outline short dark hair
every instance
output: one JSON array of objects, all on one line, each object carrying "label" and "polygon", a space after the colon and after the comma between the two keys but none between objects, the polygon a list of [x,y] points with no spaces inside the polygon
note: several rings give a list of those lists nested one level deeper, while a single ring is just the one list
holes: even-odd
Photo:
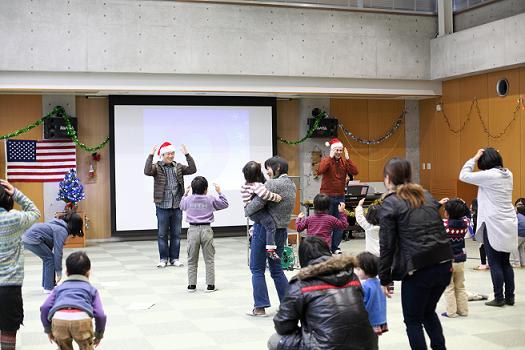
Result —
[{"label": "short dark hair", "polygon": [[201,195],[205,194],[205,193],[208,188],[208,182],[205,178],[201,176],[197,176],[192,180],[191,185],[192,190],[193,194]]},{"label": "short dark hair", "polygon": [[367,276],[373,278],[377,276],[379,268],[379,258],[371,253],[369,252],[363,252],[358,254],[356,258],[359,266]]},{"label": "short dark hair", "polygon": [[91,263],[89,258],[86,252],[82,251],[77,251],[72,253],[67,257],[66,262],[66,268],[68,275],[82,275],[86,276],[89,271],[90,271],[91,267]]},{"label": "short dark hair", "polygon": [[368,223],[375,226],[379,225],[379,217],[380,205],[370,205],[367,210],[366,216],[365,217]]},{"label": "short dark hair", "polygon": [[275,177],[279,177],[282,174],[286,174],[288,171],[288,164],[286,160],[278,156],[273,156],[275,157],[270,158],[265,161],[264,166],[266,168],[271,168]]},{"label": "short dark hair", "polygon": [[469,210],[464,201],[458,198],[454,198],[447,201],[444,208],[448,215],[449,219],[459,219],[467,215],[467,211]]},{"label": "short dark hair", "polygon": [[516,206],[525,206],[525,198],[520,197],[520,198],[517,199],[514,204]]},{"label": "short dark hair", "polygon": [[332,254],[328,245],[324,240],[318,237],[314,236],[308,236],[302,240],[299,246],[299,260],[301,267],[305,267],[309,265],[312,261],[322,256],[326,256],[331,257]]},{"label": "short dark hair", "polygon": [[0,185],[0,207],[4,208],[7,212],[13,209],[14,203],[12,196],[7,193],[4,187]]},{"label": "short dark hair", "polygon": [[314,198],[313,205],[314,203],[314,209],[315,213],[326,213],[329,211],[330,207],[330,197],[327,195],[323,193],[318,193]]},{"label": "short dark hair", "polygon": [[523,215],[525,215],[525,206],[517,206],[516,209],[517,212]]},{"label": "short dark hair", "polygon": [[82,237],[84,236],[83,229],[83,220],[81,216],[77,213],[75,212],[70,212],[58,217],[61,219],[66,222],[67,226],[68,235],[79,236],[77,237]]},{"label": "short dark hair", "polygon": [[250,162],[246,163],[242,170],[243,173],[245,178],[246,182],[251,183],[259,182],[264,184],[265,180],[265,179],[261,169],[261,164],[257,162],[253,161],[248,161]]},{"label": "short dark hair", "polygon": [[503,167],[503,161],[501,156],[499,152],[495,149],[491,147],[487,147],[489,148],[485,148],[483,153],[477,162],[477,165],[480,170],[488,170],[497,167]]}]

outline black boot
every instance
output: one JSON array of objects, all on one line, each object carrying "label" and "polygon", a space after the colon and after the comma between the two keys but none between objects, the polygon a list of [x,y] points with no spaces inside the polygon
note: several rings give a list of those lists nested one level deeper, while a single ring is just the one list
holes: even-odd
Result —
[{"label": "black boot", "polygon": [[502,307],[505,305],[505,301],[504,300],[500,300],[494,299],[493,300],[485,303],[485,305],[489,306]]}]

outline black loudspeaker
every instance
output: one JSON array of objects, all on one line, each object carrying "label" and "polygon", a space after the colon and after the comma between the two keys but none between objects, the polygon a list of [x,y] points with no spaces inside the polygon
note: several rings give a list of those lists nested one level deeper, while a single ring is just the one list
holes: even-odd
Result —
[{"label": "black loudspeaker", "polygon": [[[325,118],[320,120],[318,127],[314,130],[311,136],[313,138],[328,138],[337,137],[338,120],[334,118]],[[308,118],[308,129],[315,123],[315,118]]]},{"label": "black loudspeaker", "polygon": [[[44,119],[44,139],[68,139],[70,138],[67,133],[67,129],[66,124],[64,118],[58,117],[52,117]],[[77,122],[76,118],[69,118],[70,121],[75,131],[77,131]]]}]

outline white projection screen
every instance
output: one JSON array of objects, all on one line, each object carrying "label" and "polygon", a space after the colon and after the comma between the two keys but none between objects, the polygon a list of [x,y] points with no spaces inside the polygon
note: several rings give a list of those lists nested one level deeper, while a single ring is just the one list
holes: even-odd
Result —
[{"label": "white projection screen", "polygon": [[[196,174],[184,176],[185,186],[189,185],[194,177],[199,175],[207,178],[209,183],[208,193],[215,195],[213,183],[219,184],[230,204],[229,208],[215,213],[215,221],[212,227],[226,227],[246,225],[240,193],[240,187],[245,181],[241,169],[248,160],[255,160],[262,163],[274,154],[275,126],[275,98],[170,96],[109,96],[110,117],[112,172],[112,226],[113,234],[127,234],[156,230],[157,224],[153,199],[153,178],[144,174],[144,167],[146,159],[153,146],[168,140],[176,146],[175,161],[187,165],[186,160],[179,147],[184,144],[195,161],[197,169]],[[189,227],[183,215],[183,227]]]}]

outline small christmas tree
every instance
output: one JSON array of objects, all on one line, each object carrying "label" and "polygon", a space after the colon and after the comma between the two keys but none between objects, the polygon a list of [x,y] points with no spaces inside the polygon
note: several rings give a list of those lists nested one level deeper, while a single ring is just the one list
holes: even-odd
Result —
[{"label": "small christmas tree", "polygon": [[83,186],[78,178],[74,169],[71,169],[65,176],[63,180],[59,183],[59,189],[58,196],[56,200],[58,201],[63,200],[66,204],[65,210],[74,210],[76,207],[78,202],[84,199],[85,197]]}]

